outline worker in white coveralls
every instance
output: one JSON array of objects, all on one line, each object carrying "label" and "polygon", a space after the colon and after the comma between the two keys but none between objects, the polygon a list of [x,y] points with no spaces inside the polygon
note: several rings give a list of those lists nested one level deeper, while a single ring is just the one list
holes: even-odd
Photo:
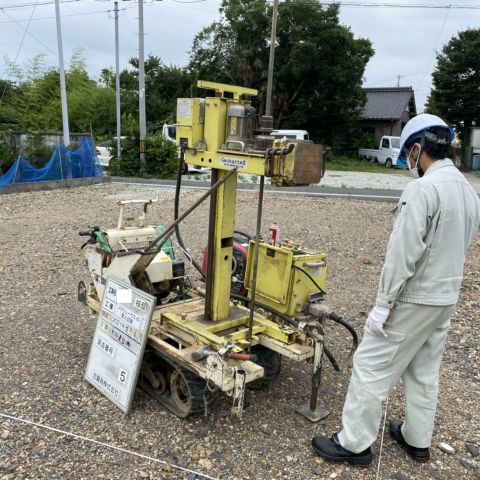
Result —
[{"label": "worker in white coveralls", "polygon": [[456,305],[463,276],[465,254],[480,225],[480,200],[473,189],[448,157],[454,133],[441,118],[433,115],[421,114],[410,120],[401,133],[399,161],[406,161],[411,174],[418,179],[407,185],[395,210],[396,218],[387,249],[375,306],[368,316],[362,341],[354,357],[352,375],[342,415],[343,429],[331,437],[315,436],[312,441],[315,452],[326,460],[368,466],[372,461],[371,446],[376,440],[382,416],[382,403],[400,378],[403,382],[406,404],[404,420],[389,420],[389,434],[416,461],[427,461],[430,457],[429,449],[433,432],[438,393],[439,371],[451,317]]}]

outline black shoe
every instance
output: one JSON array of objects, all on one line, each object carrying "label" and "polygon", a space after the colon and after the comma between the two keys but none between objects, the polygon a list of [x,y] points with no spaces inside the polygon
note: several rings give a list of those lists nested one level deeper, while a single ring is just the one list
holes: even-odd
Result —
[{"label": "black shoe", "polygon": [[404,422],[400,420],[392,419],[389,422],[389,433],[392,439],[394,439],[398,444],[402,446],[410,457],[415,460],[419,462],[427,462],[430,458],[430,452],[429,448],[421,448],[410,446],[405,440],[401,431],[401,427]]},{"label": "black shoe", "polygon": [[339,442],[337,434],[335,432],[331,438],[320,436],[315,436],[312,440],[312,445],[316,453],[323,458],[329,461],[336,462],[348,462],[349,464],[368,467],[372,462],[372,456],[370,447],[359,453],[354,453],[342,447]]}]

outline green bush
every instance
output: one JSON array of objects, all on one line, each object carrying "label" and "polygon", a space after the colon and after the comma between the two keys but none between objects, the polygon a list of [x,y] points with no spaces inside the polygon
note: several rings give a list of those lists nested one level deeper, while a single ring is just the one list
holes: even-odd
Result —
[{"label": "green bush", "polygon": [[9,134],[0,133],[0,175],[5,174],[15,162],[18,156],[18,151],[16,147],[12,136],[8,135]]},{"label": "green bush", "polygon": [[45,146],[43,138],[41,135],[31,134],[27,137],[25,149],[24,147],[22,151],[22,154],[34,167],[39,168],[44,166],[50,159],[56,147]]},{"label": "green bush", "polygon": [[350,144],[350,153],[357,157],[359,149],[371,149],[378,148],[378,145],[376,144],[375,137],[373,133],[361,132],[356,135],[352,135],[352,138]]},{"label": "green bush", "polygon": [[113,141],[112,153],[114,158],[110,161],[109,173],[113,176],[126,176],[152,178],[171,178],[175,176],[178,166],[178,158],[177,147],[160,133],[147,135],[146,144],[146,164],[143,170],[139,157],[139,140],[138,136],[128,137],[122,141],[122,148],[121,161],[118,163],[116,149],[116,142]]}]

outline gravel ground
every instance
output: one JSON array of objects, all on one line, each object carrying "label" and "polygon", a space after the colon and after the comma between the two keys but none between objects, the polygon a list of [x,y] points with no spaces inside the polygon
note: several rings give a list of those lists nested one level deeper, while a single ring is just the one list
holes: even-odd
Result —
[{"label": "gravel ground", "polygon": [[[392,190],[403,190],[407,184],[413,180],[413,179],[406,170],[385,171],[386,173],[359,172],[337,171],[326,171],[320,183],[322,187],[365,189]],[[472,185],[476,192],[480,193],[480,171],[471,171],[463,174]],[[205,181],[210,178],[209,173],[200,174],[195,173],[183,177],[189,180]],[[259,178],[256,176],[242,174],[239,180],[245,183],[259,183]]]},{"label": "gravel ground", "polygon": [[[115,226],[117,217],[116,200],[160,196],[160,202],[152,207],[152,223],[169,223],[173,213],[173,191],[148,187],[111,184],[73,189],[0,196],[0,240],[2,248],[0,267],[0,413],[16,416],[138,452],[170,463],[164,466],[94,444],[0,417],[0,478],[5,479],[113,479],[156,478],[193,480],[196,475],[179,471],[175,464],[221,479],[375,479],[380,443],[373,445],[374,464],[369,470],[325,463],[313,454],[310,443],[313,434],[330,434],[340,427],[341,410],[349,379],[349,370],[337,375],[326,362],[319,402],[330,410],[330,416],[318,424],[312,424],[294,412],[296,407],[310,399],[309,365],[284,361],[281,376],[271,383],[269,390],[250,392],[250,405],[241,420],[229,415],[230,404],[223,398],[208,415],[179,420],[142,392],[137,389],[131,413],[127,417],[83,380],[95,319],[76,299],[77,282],[88,279],[77,232],[89,225]],[[266,193],[263,221],[265,231],[274,220],[280,223],[283,235],[329,255],[328,303],[360,331],[374,299],[388,237],[392,225],[391,204],[342,199],[306,198]],[[387,437],[384,441],[379,479],[455,479],[480,478],[477,450],[480,444],[478,399],[480,395],[478,311],[479,307],[480,240],[478,236],[468,255],[461,299],[452,323],[441,376],[441,391],[433,443],[446,442],[456,450],[452,456],[434,446],[429,464],[415,464]],[[207,209],[205,205],[183,223],[182,233],[194,256],[199,257],[206,241]],[[255,231],[256,193],[238,192],[237,227],[242,230]],[[339,359],[346,354],[348,339],[343,331],[330,327],[327,342]],[[390,397],[388,416],[401,417],[403,409],[402,389],[399,385]],[[181,205],[190,205],[202,193],[184,192]]]}]

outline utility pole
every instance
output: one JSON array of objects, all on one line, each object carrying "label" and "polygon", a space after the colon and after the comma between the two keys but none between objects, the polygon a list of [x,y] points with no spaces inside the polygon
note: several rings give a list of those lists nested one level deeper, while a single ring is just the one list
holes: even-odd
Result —
[{"label": "utility pole", "polygon": [[400,86],[400,80],[401,78],[405,78],[405,75],[397,75],[397,88],[401,87]]},{"label": "utility pole", "polygon": [[140,151],[140,157],[141,167],[144,168],[146,163],[145,156],[146,130],[145,92],[145,77],[144,54],[144,27],[143,4],[143,0],[138,0],[139,28],[139,107],[140,139],[140,143],[139,147]]},{"label": "utility pole", "polygon": [[119,11],[118,8],[118,2],[116,1],[114,2],[115,22],[115,45],[116,67],[116,112],[117,134],[117,155],[118,163],[120,163],[121,155],[121,121],[120,98],[120,84],[119,61],[119,34],[118,15]]},{"label": "utility pole", "polygon": [[267,87],[266,107],[265,116],[272,116],[271,109],[272,88],[273,82],[274,58],[276,43],[276,31],[278,11],[278,0],[274,0],[273,4],[272,23],[271,34],[270,50],[268,72]]},{"label": "utility pole", "polygon": [[63,136],[65,148],[70,146],[70,136],[68,118],[68,113],[67,100],[65,76],[64,63],[62,39],[60,16],[59,0],[55,0],[56,21],[57,33],[57,37],[59,60],[60,85],[61,89],[62,120],[63,122]]}]

